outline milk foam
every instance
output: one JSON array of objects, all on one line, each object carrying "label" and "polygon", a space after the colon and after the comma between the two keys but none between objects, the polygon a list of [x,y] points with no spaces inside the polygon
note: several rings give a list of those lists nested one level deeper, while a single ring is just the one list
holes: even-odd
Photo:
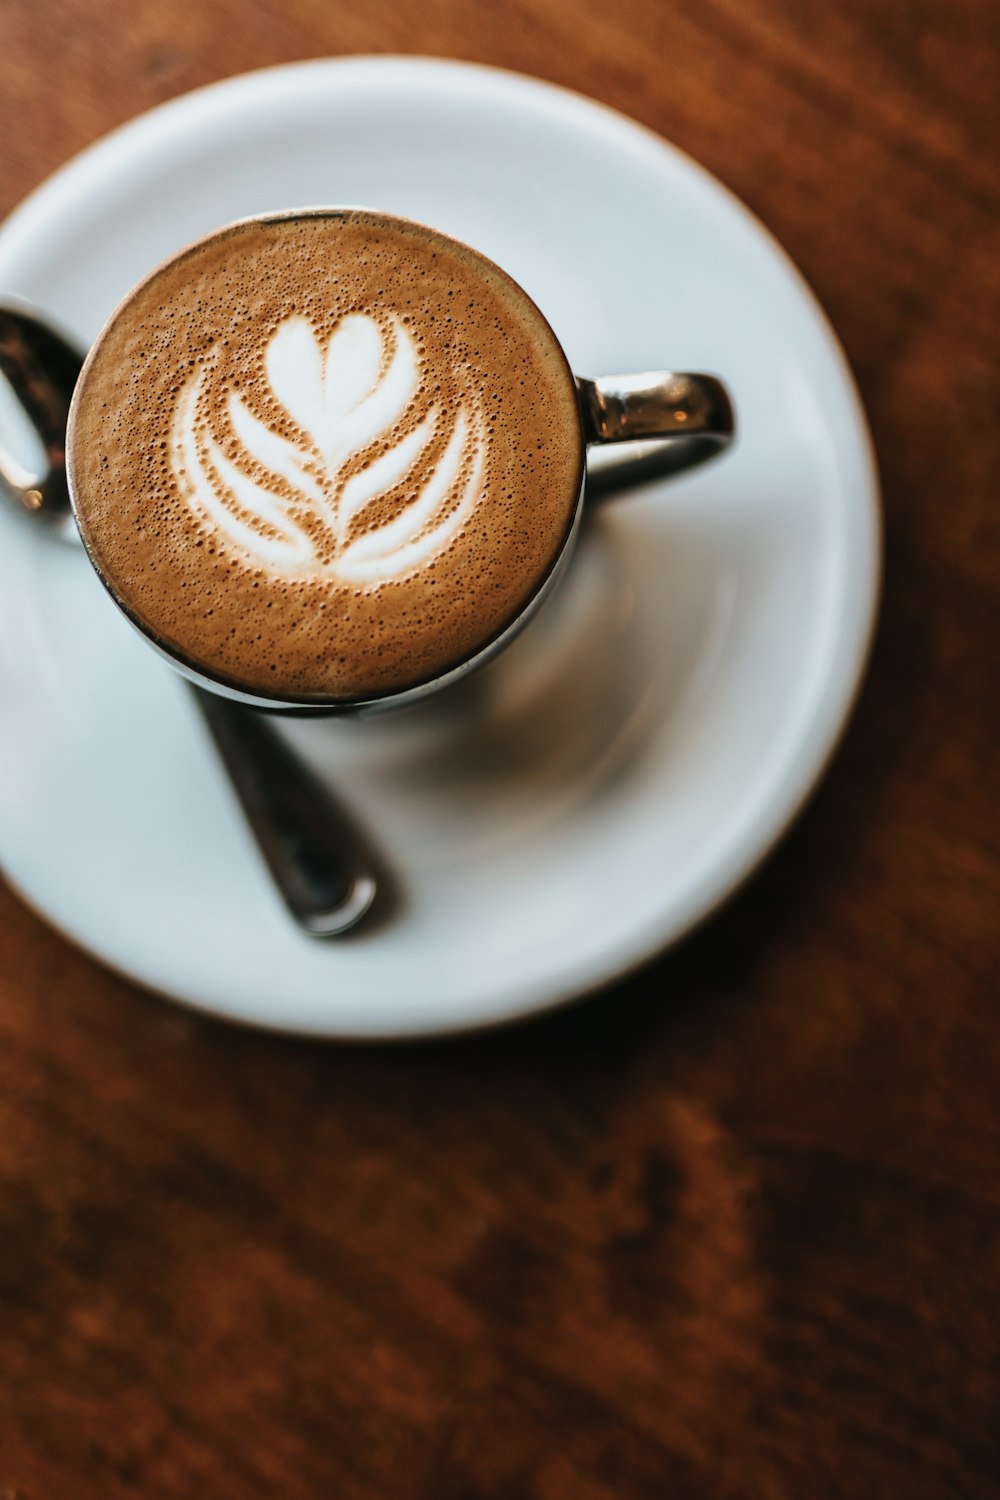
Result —
[{"label": "milk foam", "polygon": [[[407,412],[422,383],[415,342],[399,319],[391,319],[384,333],[375,317],[355,313],[341,320],[324,348],[309,320],[296,314],[284,320],[268,339],[264,361],[269,393],[297,427],[298,441],[289,441],[260,421],[234,391],[226,393],[227,414],[243,455],[235,461],[227,457],[211,426],[221,398],[204,369],[189,378],[178,396],[170,432],[170,459],[179,492],[193,512],[248,561],[273,574],[299,578],[325,575],[374,586],[428,565],[455,538],[473,506],[488,454],[483,423],[463,406],[452,416],[435,408],[405,431]],[[402,485],[403,502],[395,516],[349,540],[348,528],[368,506]],[[449,434],[439,461],[429,464],[427,450],[446,427]],[[360,471],[344,474],[355,458],[363,462]]]},{"label": "milk foam", "polygon": [[269,697],[325,702],[371,698],[426,680],[477,653],[519,615],[558,555],[574,521],[581,483],[582,447],[575,385],[553,334],[524,293],[481,256],[425,227],[362,210],[329,210],[245,221],[189,247],[138,286],[102,332],[83,371],[71,421],[68,466],[77,517],[91,557],[123,606],[158,642],[221,680]]}]

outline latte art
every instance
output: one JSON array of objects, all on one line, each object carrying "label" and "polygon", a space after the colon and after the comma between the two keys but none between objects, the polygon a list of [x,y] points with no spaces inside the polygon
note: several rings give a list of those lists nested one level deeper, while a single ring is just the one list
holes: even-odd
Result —
[{"label": "latte art", "polygon": [[482,653],[520,614],[554,567],[574,521],[581,485],[583,448],[575,384],[553,333],[525,293],[483,256],[424,226],[361,210],[328,210],[249,220],[221,230],[165,263],[131,293],[106,326],[85,364],[71,412],[67,458],[73,506],[91,558],[119,605],[169,655],[207,677],[263,700],[335,705],[378,698],[421,684]]},{"label": "latte art", "polygon": [[[239,395],[229,392],[225,408],[239,457],[229,457],[212,426],[218,403],[204,369],[187,380],[177,400],[170,435],[170,456],[179,491],[191,509],[243,558],[275,575],[298,578],[330,575],[344,581],[369,584],[400,578],[426,565],[451,542],[469,515],[484,471],[487,443],[484,422],[464,404],[453,414],[434,407],[420,420],[406,421],[421,383],[416,348],[404,324],[394,319],[384,332],[375,318],[353,313],[338,325],[324,348],[308,319],[294,315],[281,323],[268,342],[264,363],[271,395],[294,427],[294,437],[282,436],[258,418]],[[396,499],[390,519],[365,520],[388,496]]]}]

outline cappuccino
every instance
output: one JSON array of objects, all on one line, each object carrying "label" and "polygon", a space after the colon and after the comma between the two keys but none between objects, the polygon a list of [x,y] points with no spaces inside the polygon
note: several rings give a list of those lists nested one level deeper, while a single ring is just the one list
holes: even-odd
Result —
[{"label": "cappuccino", "polygon": [[582,443],[575,383],[549,325],[523,291],[490,261],[431,229],[375,212],[330,209],[236,223],[181,253],[143,282],[115,312],[86,363],[72,413],[68,462],[76,518],[91,558],[117,601],[144,631],[182,661],[224,684],[269,698],[321,703],[378,698],[433,679],[481,651],[519,615],[554,566],[572,526],[582,482]]}]

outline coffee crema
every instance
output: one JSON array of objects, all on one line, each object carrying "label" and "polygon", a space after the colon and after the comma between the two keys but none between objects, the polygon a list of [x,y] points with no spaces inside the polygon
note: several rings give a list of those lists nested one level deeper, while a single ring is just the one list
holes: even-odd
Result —
[{"label": "coffee crema", "polygon": [[227,684],[275,699],[349,701],[392,693],[434,678],[482,650],[522,611],[557,559],[573,521],[581,479],[582,448],[574,382],[557,341],[535,305],[508,276],[475,252],[423,226],[364,210],[332,210],[241,222],[187,249],[141,284],[114,314],[87,361],[71,417],[68,469],[78,522],[92,559],[117,600],[147,633],[188,664]]}]

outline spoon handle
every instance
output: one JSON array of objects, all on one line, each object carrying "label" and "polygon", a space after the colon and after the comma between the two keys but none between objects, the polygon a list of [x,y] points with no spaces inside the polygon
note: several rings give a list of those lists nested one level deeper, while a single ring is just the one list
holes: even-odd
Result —
[{"label": "spoon handle", "polygon": [[376,881],[367,850],[345,813],[334,800],[330,792],[287,747],[262,714],[192,686],[193,693],[277,887],[295,920],[310,937],[331,937],[346,931],[369,909],[375,894]]},{"label": "spoon handle", "polygon": [[[195,696],[272,876],[293,917],[308,934],[323,938],[344,932],[364,915],[376,895],[375,861],[365,842],[331,794],[291,752],[263,716],[228,700],[195,688]],[[66,541],[80,542],[70,508],[65,469],[66,424],[72,394],[83,363],[83,355],[28,304],[7,296],[0,300],[0,382],[13,398],[44,455],[41,472],[31,475],[0,446],[0,500],[9,500]]]}]

